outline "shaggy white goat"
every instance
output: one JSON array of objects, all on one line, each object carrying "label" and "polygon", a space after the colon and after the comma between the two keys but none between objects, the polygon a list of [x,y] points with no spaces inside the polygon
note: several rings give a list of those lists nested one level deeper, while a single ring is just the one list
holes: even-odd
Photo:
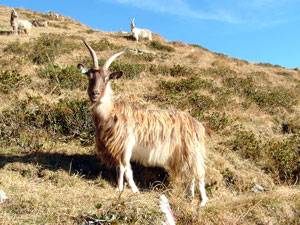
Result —
[{"label": "shaggy white goat", "polygon": [[35,27],[48,27],[48,21],[44,20],[33,20],[32,23]]},{"label": "shaggy white goat", "polygon": [[143,29],[137,28],[136,29],[134,20],[136,19],[131,19],[131,31],[133,35],[133,36],[136,40],[137,43],[140,37],[141,38],[146,38],[150,40],[151,42],[152,40],[152,33],[151,31],[147,29]]},{"label": "shaggy white goat", "polygon": [[59,19],[59,14],[53,11],[48,11],[47,14],[48,16],[53,17],[57,19]]},{"label": "shaggy white goat", "polygon": [[18,34],[20,30],[24,30],[29,36],[30,32],[32,25],[29,21],[25,20],[16,19],[18,18],[18,16],[17,12],[13,9],[11,13],[11,20],[10,20],[13,31],[15,35],[19,35]]},{"label": "shaggy white goat", "polygon": [[194,185],[196,180],[202,197],[201,206],[205,205],[207,201],[204,182],[205,170],[204,162],[206,149],[205,148],[205,135],[210,130],[185,112],[173,110],[156,110],[140,109],[133,106],[126,102],[114,102],[113,95],[109,80],[119,78],[123,75],[122,71],[110,73],[108,69],[112,62],[119,56],[123,54],[126,50],[115,54],[108,59],[101,69],[98,65],[98,60],[94,50],[83,40],[93,59],[93,67],[88,70],[81,64],[78,64],[78,68],[89,78],[88,94],[91,102],[96,131],[95,139],[96,143],[96,153],[107,166],[113,165],[119,168],[118,187],[121,192],[123,189],[123,180],[125,176],[133,192],[138,192],[138,189],[134,181],[130,161],[135,161],[146,166],[156,166],[165,168],[173,173],[173,175],[180,175],[188,180],[189,184],[188,193],[191,197],[194,197]]}]

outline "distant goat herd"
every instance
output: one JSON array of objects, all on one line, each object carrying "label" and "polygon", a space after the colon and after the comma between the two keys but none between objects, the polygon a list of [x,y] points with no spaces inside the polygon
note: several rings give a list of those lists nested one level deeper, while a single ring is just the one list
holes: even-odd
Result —
[{"label": "distant goat herd", "polygon": [[[123,75],[123,71],[109,72],[109,67],[115,59],[131,49],[128,48],[115,54],[105,61],[103,67],[99,67],[97,55],[90,45],[83,38],[83,42],[92,57],[93,65],[89,70],[79,63],[78,68],[82,73],[86,74],[89,81],[87,92],[92,105],[93,117],[95,125],[95,132],[96,152],[102,162],[109,166],[114,165],[118,170],[118,188],[121,192],[124,187],[124,175],[131,189],[135,194],[139,191],[133,179],[133,174],[130,162],[134,161],[146,166],[156,166],[166,168],[173,175],[178,175],[188,183],[187,192],[188,196],[194,197],[194,191],[195,183],[197,184],[201,197],[200,206],[204,206],[207,201],[204,178],[205,176],[205,156],[206,152],[205,143],[205,137],[211,134],[211,130],[202,123],[190,116],[188,113],[176,110],[151,109],[143,109],[137,108],[126,102],[114,100],[113,92],[110,85],[110,80],[119,78]],[[24,30],[29,36],[32,25],[37,26],[47,27],[48,23],[44,20],[35,20],[31,22],[19,19],[16,11],[12,9],[11,18],[11,24],[14,34],[18,34],[20,30]],[[146,38],[152,41],[152,31],[145,29],[135,28],[134,18],[131,21],[131,32],[137,43],[140,38]],[[51,11],[47,14],[58,19],[59,15]]]},{"label": "distant goat herd", "polygon": [[[48,27],[48,21],[40,19],[37,19],[30,22],[30,21],[19,19],[18,13],[13,9],[12,9],[10,21],[10,22],[13,29],[13,34],[18,35],[22,29],[26,34],[30,35],[30,30],[31,32],[32,25],[36,27]],[[135,25],[135,19],[131,19],[131,32],[134,39],[138,42],[140,38],[144,38],[150,40],[151,42],[152,38],[152,33],[150,30],[146,29],[136,28]],[[47,11],[47,16],[57,19],[57,20],[61,18],[59,14],[55,12],[51,11]]]}]

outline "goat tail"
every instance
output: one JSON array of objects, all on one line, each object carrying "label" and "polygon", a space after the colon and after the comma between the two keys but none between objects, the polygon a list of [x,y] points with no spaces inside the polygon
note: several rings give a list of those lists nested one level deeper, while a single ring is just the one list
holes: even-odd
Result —
[{"label": "goat tail", "polygon": [[205,130],[205,135],[211,137],[212,137],[213,133],[212,129],[210,129],[207,125],[203,123],[203,126]]}]

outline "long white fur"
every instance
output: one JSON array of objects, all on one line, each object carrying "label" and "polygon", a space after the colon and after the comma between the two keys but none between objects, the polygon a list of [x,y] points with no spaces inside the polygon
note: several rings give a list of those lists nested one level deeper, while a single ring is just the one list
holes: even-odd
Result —
[{"label": "long white fur", "polygon": [[[136,130],[132,124],[126,123],[126,120],[132,121],[131,115],[127,115],[120,112],[119,113],[126,118],[123,120],[120,119],[120,123],[125,123],[120,125],[120,132],[113,135],[122,136],[121,141],[118,140],[118,145],[123,146],[124,152],[119,154],[116,158],[121,157],[118,161],[119,167],[118,187],[121,192],[123,190],[124,174],[129,185],[134,193],[138,192],[138,189],[133,179],[133,173],[131,168],[130,161],[135,161],[147,166],[154,166],[163,167],[169,169],[168,165],[173,156],[169,148],[177,141],[166,134],[166,138],[153,138],[158,140],[157,142],[149,145],[142,143],[147,140],[143,138],[144,133],[139,133],[144,129]],[[187,191],[189,196],[194,197],[194,190],[195,180],[198,184],[198,186],[202,199],[200,206],[206,205],[207,199],[205,189],[204,176],[205,172],[203,158],[205,151],[204,139],[205,133],[205,129],[199,122],[200,128],[198,136],[202,137],[198,140],[194,140],[194,145],[195,149],[187,149],[188,153],[197,165],[190,165],[188,163],[180,169],[180,173],[187,174],[190,183]],[[118,117],[118,112],[116,112],[117,108],[113,99],[113,91],[111,90],[110,81],[106,87],[104,95],[94,109],[94,116],[95,116],[104,123],[110,120],[114,115]],[[168,114],[170,110],[144,110],[143,114],[147,117],[147,114]],[[190,172],[195,168],[189,168],[189,166],[195,167],[199,176],[196,178],[194,172]],[[106,145],[107,150],[103,151],[110,151],[111,147],[108,141]],[[164,126],[165,121],[161,120],[161,126]],[[127,110],[130,114],[136,111]],[[143,122],[136,121],[140,126]],[[103,140],[103,137],[97,137],[95,138]],[[182,162],[178,162],[178,166],[182,165]],[[182,113],[183,115],[188,117],[188,114]],[[158,135],[154,133],[151,135],[155,136]],[[167,121],[168,123],[172,123],[172,121]],[[127,132],[128,136],[124,137]],[[182,124],[182,126],[186,126],[186,124]],[[176,138],[180,139],[182,138],[178,137]]]},{"label": "long white fur", "polygon": [[204,165],[206,151],[205,144],[205,135],[210,131],[201,123],[186,113],[178,110],[173,110],[153,109],[155,110],[137,108],[127,102],[114,100],[113,92],[110,86],[110,79],[119,78],[124,73],[120,72],[109,73],[108,67],[112,61],[125,52],[116,53],[105,62],[106,67],[99,68],[96,54],[92,48],[83,40],[90,52],[94,63],[93,67],[89,70],[83,69],[83,64],[78,64],[78,68],[83,72],[89,76],[89,82],[88,93],[91,101],[96,132],[95,138],[96,144],[96,152],[102,161],[109,166],[113,165],[119,168],[118,183],[119,190],[122,191],[124,187],[124,175],[134,193],[139,191],[134,181],[130,161],[135,161],[146,166],[157,166],[162,167],[170,171],[172,175],[179,175],[188,182],[188,194],[193,198],[196,181],[202,200],[200,205],[204,206],[207,201],[204,179],[205,173],[205,163]]},{"label": "long white fur", "polygon": [[150,40],[151,42],[152,40],[152,32],[150,30],[146,29],[136,28],[135,26],[134,19],[132,19],[131,22],[131,31],[133,35],[133,36],[136,40],[137,43],[139,40],[139,38],[146,38]]},{"label": "long white fur", "polygon": [[13,31],[15,35],[18,35],[20,30],[24,30],[29,36],[30,34],[30,33],[32,25],[29,21],[25,20],[17,19],[18,15],[14,9],[13,10],[11,14],[11,26],[13,27]]}]

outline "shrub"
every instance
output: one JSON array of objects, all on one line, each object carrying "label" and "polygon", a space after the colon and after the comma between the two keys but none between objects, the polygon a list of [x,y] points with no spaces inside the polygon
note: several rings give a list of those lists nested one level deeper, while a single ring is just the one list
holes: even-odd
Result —
[{"label": "shrub", "polygon": [[52,92],[55,88],[55,93],[60,93],[61,88],[62,89],[68,89],[72,90],[78,88],[81,90],[86,90],[88,82],[85,76],[83,76],[77,68],[78,67],[73,66],[69,66],[65,68],[61,68],[57,65],[55,65],[49,64],[47,67],[43,68],[39,68],[37,71],[37,75],[40,77],[48,80],[48,88],[47,86],[48,91],[52,90]]},{"label": "shrub", "polygon": [[290,139],[286,139],[279,141],[272,140],[266,143],[263,148],[267,150],[269,157],[273,160],[269,160],[267,166],[266,164],[266,169],[278,175],[280,180],[282,181],[294,183],[296,181],[300,183],[299,179],[300,177],[300,160],[299,153],[300,155],[299,147],[300,141],[299,136],[295,135]]},{"label": "shrub", "polygon": [[275,73],[282,76],[291,77],[292,77],[292,74],[288,72],[284,71],[280,71]]},{"label": "shrub", "polygon": [[233,77],[228,77],[223,80],[223,84],[232,91],[238,94],[242,95],[248,99],[252,100],[255,103],[260,107],[267,110],[273,110],[274,107],[282,107],[290,110],[294,105],[298,103],[298,100],[293,92],[282,87],[270,88],[265,87],[261,87],[255,84],[254,80],[250,77],[244,78],[239,78],[235,76]]},{"label": "shrub", "polygon": [[175,77],[182,76],[189,76],[193,75],[193,71],[192,69],[185,66],[178,65],[174,65],[171,69],[170,67],[170,75]]},{"label": "shrub", "polygon": [[7,53],[13,53],[19,55],[26,55],[28,51],[28,50],[30,47],[29,43],[26,43],[22,44],[18,41],[10,43],[4,48],[4,50],[3,51]]},{"label": "shrub", "polygon": [[117,49],[117,50],[125,48],[123,46],[119,46],[109,42],[105,37],[104,39],[97,41],[99,42],[95,42],[95,41],[90,43],[91,47],[96,51],[103,51],[111,49]]},{"label": "shrub", "polygon": [[145,71],[146,66],[143,64],[135,64],[125,63],[118,61],[116,61],[111,64],[110,69],[113,72],[121,70],[123,71],[126,79],[132,79],[138,77],[141,72]]},{"label": "shrub", "polygon": [[159,65],[151,64],[149,69],[152,74],[157,75],[157,74],[168,75],[170,74],[170,68],[167,66],[163,65]]},{"label": "shrub", "polygon": [[79,139],[84,144],[89,144],[93,143],[94,130],[93,127],[91,111],[89,109],[89,102],[86,100],[71,100],[67,98],[61,100],[56,104],[49,104],[41,103],[39,98],[28,97],[27,99],[15,102],[17,103],[11,109],[3,111],[0,120],[1,125],[0,132],[1,135],[0,140],[1,140],[8,144],[18,144],[22,142],[21,138],[26,136],[28,140],[35,139],[34,135],[39,131],[44,131],[55,140],[67,141],[73,138]]},{"label": "shrub", "polygon": [[251,131],[240,130],[236,131],[235,137],[230,143],[231,149],[238,152],[242,156],[247,159],[251,159],[255,161],[262,169],[268,173],[272,173],[275,180],[283,182],[291,183],[300,182],[299,178],[300,176],[300,166],[299,147],[300,141],[299,134],[295,135],[288,139],[278,140],[270,139],[272,140],[267,140],[262,137],[258,137]]},{"label": "shrub", "polygon": [[205,115],[203,119],[200,119],[208,122],[208,125],[212,130],[217,131],[222,130],[228,126],[228,125],[232,124],[233,120],[229,118],[228,117],[224,111],[223,113],[217,112],[213,112],[211,113],[207,113],[209,114]]},{"label": "shrub", "polygon": [[156,41],[151,41],[149,45],[150,48],[163,51],[170,52],[175,52],[175,48],[172,47],[167,45],[161,44],[160,42]]},{"label": "shrub", "polygon": [[10,43],[4,50],[6,52],[10,52],[15,54],[27,56],[31,61],[37,64],[42,64],[52,62],[60,55],[69,53],[79,46],[71,42],[65,41],[65,37],[63,35],[51,34],[42,34],[39,38],[34,40],[34,41],[21,44],[17,42]]},{"label": "shrub", "polygon": [[34,63],[39,64],[49,63],[54,61],[58,56],[72,52],[74,49],[78,47],[78,45],[70,42],[66,42],[64,37],[63,35],[51,34],[43,34],[42,36],[34,41],[28,55],[29,57]]},{"label": "shrub", "polygon": [[15,92],[19,87],[25,86],[23,85],[27,84],[31,83],[31,79],[30,79],[26,76],[22,76],[22,75],[15,71],[0,71],[0,92],[2,92],[6,94],[8,94],[10,90],[14,89]]},{"label": "shrub", "polygon": [[211,76],[220,77],[226,77],[236,75],[237,73],[233,70],[227,67],[220,67],[216,68],[212,68],[204,69],[201,70],[203,74]]},{"label": "shrub", "polygon": [[233,151],[238,151],[243,157],[247,159],[251,159],[255,161],[258,161],[262,155],[262,150],[261,148],[262,142],[261,140],[256,138],[255,134],[251,131],[239,130],[235,136],[234,140],[231,142],[231,146]]}]

